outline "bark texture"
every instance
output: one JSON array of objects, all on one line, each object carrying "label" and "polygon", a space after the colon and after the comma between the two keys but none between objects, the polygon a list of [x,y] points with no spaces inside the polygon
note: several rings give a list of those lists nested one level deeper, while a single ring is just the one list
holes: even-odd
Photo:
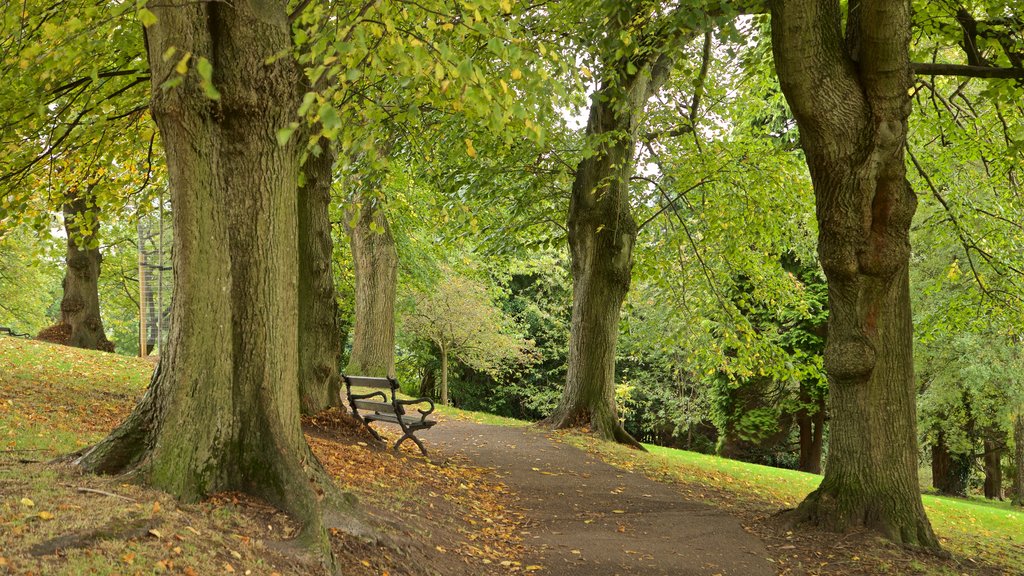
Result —
[{"label": "bark texture", "polygon": [[106,337],[100,313],[98,286],[102,257],[98,246],[94,246],[98,233],[98,223],[88,217],[91,209],[95,215],[95,205],[90,193],[74,193],[67,201],[64,207],[65,228],[67,240],[66,273],[62,283],[63,293],[61,304],[61,323],[69,328],[70,335],[67,341],[68,345],[80,348],[113,352],[115,347]]},{"label": "bark texture", "polygon": [[587,137],[597,144],[597,150],[579,162],[572,187],[567,226],[573,284],[573,300],[566,384],[558,405],[544,423],[557,428],[589,426],[599,437],[639,447],[639,443],[628,434],[620,424],[615,403],[615,356],[621,307],[630,285],[634,246],[639,228],[631,212],[629,184],[634,171],[634,152],[638,122],[646,104],[668,77],[672,63],[670,52],[679,38],[646,39],[658,47],[644,52],[640,61],[619,60],[606,62],[601,87],[593,94],[586,131]]},{"label": "bark texture", "polygon": [[912,356],[912,330],[909,291],[909,229],[917,200],[905,176],[904,156],[912,79],[909,57],[911,9],[909,0],[854,0],[848,3],[847,31],[843,36],[840,3],[829,0],[772,0],[772,47],[781,86],[796,118],[815,191],[819,232],[819,257],[828,280],[830,317],[824,362],[830,381],[831,421],[829,454],[822,485],[799,506],[796,517],[839,531],[863,525],[905,545],[938,549],[939,545],[925,514],[918,487],[915,391]]},{"label": "bark texture", "polygon": [[343,344],[332,267],[333,244],[329,211],[335,154],[330,142],[322,140],[320,144],[321,154],[307,157],[303,172],[304,177],[298,191],[298,237],[299,247],[298,304],[299,385],[301,410],[305,414],[315,414],[327,408],[341,404],[341,386],[339,370],[339,358]]},{"label": "bark texture", "polygon": [[[174,223],[175,294],[167,354],[163,354],[148,392],[125,422],[77,461],[86,469],[100,473],[129,473],[139,480],[191,502],[217,491],[237,490],[263,498],[301,521],[303,541],[326,558],[331,558],[323,516],[325,498],[342,501],[303,438],[299,416],[296,204],[299,156],[295,145],[278,146],[275,131],[288,124],[297,105],[297,71],[290,57],[290,32],[284,3],[240,0],[235,2],[152,6],[158,22],[147,28],[147,48],[153,80],[151,109],[166,149]],[[178,88],[163,90],[160,83],[174,75],[176,60],[161,57],[170,47],[211,61],[220,100],[208,99],[193,68]]]},{"label": "bark texture", "polygon": [[381,199],[365,194],[358,194],[354,200],[354,210],[358,211],[353,219],[356,224],[347,226],[354,268],[356,299],[352,350],[346,373],[371,376],[394,376],[395,314],[398,262],[396,243],[390,229]]}]

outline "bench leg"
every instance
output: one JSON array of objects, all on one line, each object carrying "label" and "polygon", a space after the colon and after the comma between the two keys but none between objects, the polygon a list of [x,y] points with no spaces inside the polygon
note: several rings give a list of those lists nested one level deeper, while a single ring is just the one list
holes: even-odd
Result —
[{"label": "bench leg", "polygon": [[363,421],[365,427],[373,436],[379,443],[385,444],[383,438],[379,435],[377,431],[372,428],[368,422]]},{"label": "bench leg", "polygon": [[410,432],[404,434],[395,444],[393,448],[394,451],[398,451],[401,444],[407,439],[411,439],[419,448],[423,456],[427,456],[427,452],[424,446],[420,440],[413,435],[414,434]]}]

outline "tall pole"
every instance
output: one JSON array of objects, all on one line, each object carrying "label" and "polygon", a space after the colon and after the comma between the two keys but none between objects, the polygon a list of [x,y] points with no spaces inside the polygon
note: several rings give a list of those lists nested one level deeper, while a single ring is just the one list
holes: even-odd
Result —
[{"label": "tall pole", "polygon": [[142,218],[140,214],[138,226],[139,281],[139,356],[143,357],[147,356],[147,315],[146,304],[147,296],[146,273],[146,258],[145,251]]}]

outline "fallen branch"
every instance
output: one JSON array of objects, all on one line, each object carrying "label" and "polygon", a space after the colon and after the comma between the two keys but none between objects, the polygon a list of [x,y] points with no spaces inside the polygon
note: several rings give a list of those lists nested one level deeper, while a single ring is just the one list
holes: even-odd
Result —
[{"label": "fallen branch", "polygon": [[135,499],[110,492],[97,489],[90,488],[84,487],[77,487],[77,491],[81,493],[91,493],[103,495],[118,498],[132,502],[136,502]]}]

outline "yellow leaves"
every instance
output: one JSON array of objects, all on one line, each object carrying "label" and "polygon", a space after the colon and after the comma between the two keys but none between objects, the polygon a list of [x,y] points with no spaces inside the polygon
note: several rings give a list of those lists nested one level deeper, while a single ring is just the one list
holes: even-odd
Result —
[{"label": "yellow leaves", "polygon": [[158,539],[163,538],[163,535],[159,530],[155,529],[149,529],[148,534]]},{"label": "yellow leaves", "polygon": [[30,508],[35,506],[35,503],[29,498],[25,497],[20,500],[20,502],[23,506],[28,507]]},{"label": "yellow leaves", "polygon": [[468,138],[465,139],[466,151],[467,155],[472,158],[477,158],[477,152],[473,145],[473,140]]},{"label": "yellow leaves", "polygon": [[135,553],[130,552],[121,556],[122,562],[129,565],[133,564],[136,556]]},{"label": "yellow leaves", "polygon": [[192,55],[190,51],[184,54],[184,55],[175,66],[175,70],[178,74],[183,75],[187,73],[188,69],[188,65]]},{"label": "yellow leaves", "polygon": [[159,501],[154,501],[152,507],[152,513],[155,514],[159,513],[161,508],[160,507]]},{"label": "yellow leaves", "polygon": [[522,78],[522,71],[518,68],[513,68],[510,73],[510,76],[512,80],[518,80]]},{"label": "yellow leaves", "polygon": [[145,8],[140,8],[137,12],[137,16],[140,22],[147,28],[151,26],[157,22],[157,18],[153,12]]},{"label": "yellow leaves", "polygon": [[500,0],[499,6],[503,12],[507,14],[512,11],[512,6],[510,0]]},{"label": "yellow leaves", "polygon": [[53,514],[47,511],[40,511],[37,515],[40,519],[45,521],[47,520],[51,520],[55,517],[54,516]]}]

